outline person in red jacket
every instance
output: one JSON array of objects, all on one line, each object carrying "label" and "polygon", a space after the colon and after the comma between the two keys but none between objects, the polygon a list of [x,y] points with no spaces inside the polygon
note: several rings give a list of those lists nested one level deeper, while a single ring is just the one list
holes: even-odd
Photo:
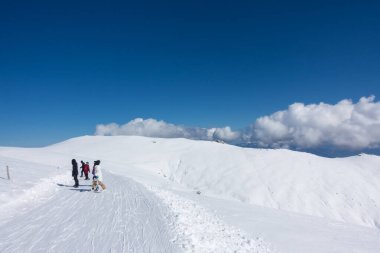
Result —
[{"label": "person in red jacket", "polygon": [[85,162],[87,163],[83,165],[83,171],[85,175],[85,180],[89,180],[88,173],[89,175],[90,169],[89,162]]}]

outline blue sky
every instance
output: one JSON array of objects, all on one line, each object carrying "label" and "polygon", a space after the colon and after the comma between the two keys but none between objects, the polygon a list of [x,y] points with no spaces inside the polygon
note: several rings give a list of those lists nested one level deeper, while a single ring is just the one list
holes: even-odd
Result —
[{"label": "blue sky", "polygon": [[301,102],[306,104],[324,102],[334,104],[343,99],[352,99],[356,101],[363,96],[380,95],[380,25],[379,4],[374,1],[316,1],[312,3],[301,1],[162,1],[72,1],[3,1],[0,10],[0,146],[40,146],[64,140],[71,137],[94,133],[96,125],[114,122],[123,124],[135,118],[152,118],[180,125],[203,127],[207,128],[230,126],[234,129],[244,128],[260,117],[285,109],[294,102]]}]

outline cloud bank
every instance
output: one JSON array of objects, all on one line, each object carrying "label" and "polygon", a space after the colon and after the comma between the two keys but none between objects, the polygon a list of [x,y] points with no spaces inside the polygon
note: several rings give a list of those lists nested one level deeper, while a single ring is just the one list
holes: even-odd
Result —
[{"label": "cloud bank", "polygon": [[175,138],[184,138],[202,140],[222,140],[232,142],[240,138],[240,133],[232,131],[230,127],[218,128],[211,128],[209,129],[197,127],[188,127],[171,124],[161,120],[137,118],[123,125],[119,125],[114,123],[103,125],[104,124],[97,125],[95,135],[134,135],[150,137]]},{"label": "cloud bank", "polygon": [[380,147],[380,102],[375,102],[375,96],[369,97],[363,97],[356,103],[346,99],[334,105],[322,103],[306,105],[302,103],[295,103],[289,106],[287,110],[279,111],[267,116],[260,117],[244,130],[234,131],[229,127],[219,128],[211,128],[189,127],[171,124],[161,120],[137,118],[123,125],[119,125],[115,123],[97,125],[95,135],[135,135],[151,137],[176,138],[185,138],[201,140],[221,140],[231,143],[253,143],[258,147],[285,148],[301,148],[336,147],[340,149],[364,149]]},{"label": "cloud bank", "polygon": [[345,148],[352,149],[375,148],[379,147],[380,141],[380,103],[375,101],[375,96],[367,97],[363,97],[355,104],[350,100],[343,100],[334,105],[324,103],[305,105],[301,103],[295,103],[289,106],[287,110],[277,112],[271,115],[259,118],[250,126],[251,134],[251,139],[258,142],[260,146],[275,147],[285,147],[312,148],[324,146],[333,146],[345,149]]}]

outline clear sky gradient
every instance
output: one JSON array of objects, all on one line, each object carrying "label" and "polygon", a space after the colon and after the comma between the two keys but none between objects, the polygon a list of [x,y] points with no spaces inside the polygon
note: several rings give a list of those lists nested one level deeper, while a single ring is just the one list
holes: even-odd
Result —
[{"label": "clear sky gradient", "polygon": [[46,1],[17,1],[2,1],[0,12],[0,146],[42,146],[77,136],[94,133],[96,124],[114,122],[123,124],[137,117],[159,119],[175,124],[203,127],[219,127],[230,126],[235,129],[246,127],[258,117],[284,109],[293,102],[314,103],[335,103],[346,98],[356,100],[363,96],[380,95],[380,4],[376,1],[271,1]]}]

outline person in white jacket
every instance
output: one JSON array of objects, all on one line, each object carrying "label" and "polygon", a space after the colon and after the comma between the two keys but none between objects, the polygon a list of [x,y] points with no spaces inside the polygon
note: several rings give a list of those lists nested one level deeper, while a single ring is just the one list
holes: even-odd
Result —
[{"label": "person in white jacket", "polygon": [[104,190],[106,189],[106,185],[103,182],[102,172],[101,169],[100,164],[100,160],[96,160],[94,164],[95,164],[94,169],[94,179],[92,184],[92,188],[94,191],[97,183],[102,187],[103,191]]}]

